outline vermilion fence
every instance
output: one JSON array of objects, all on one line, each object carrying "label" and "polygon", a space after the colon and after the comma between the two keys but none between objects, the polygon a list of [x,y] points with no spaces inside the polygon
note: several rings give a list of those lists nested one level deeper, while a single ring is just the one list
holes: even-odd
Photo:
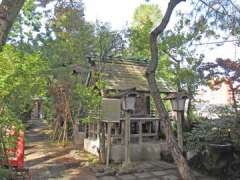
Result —
[{"label": "vermilion fence", "polygon": [[16,139],[17,139],[16,143],[16,147],[14,148],[8,148],[7,151],[9,159],[9,165],[17,169],[18,170],[23,170],[24,168],[24,150],[25,144],[24,137],[24,133],[25,132],[21,131],[20,132],[16,134],[15,132],[11,135],[16,136],[17,136]]},{"label": "vermilion fence", "polygon": [[8,167],[13,170],[14,173],[16,177],[13,178],[17,178],[20,176],[24,177],[24,179],[31,179],[29,175],[29,171],[24,166],[24,158],[25,142],[24,137],[25,139],[25,135],[24,131],[21,131],[17,132],[14,130],[7,130],[5,138],[11,139],[11,142],[6,143],[6,144],[5,148],[7,161],[5,162],[2,161],[0,164],[5,165],[3,166]]}]

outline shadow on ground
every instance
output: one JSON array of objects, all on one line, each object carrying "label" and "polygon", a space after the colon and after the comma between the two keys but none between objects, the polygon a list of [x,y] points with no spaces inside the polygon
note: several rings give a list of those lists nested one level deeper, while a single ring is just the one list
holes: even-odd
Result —
[{"label": "shadow on ground", "polygon": [[48,136],[44,133],[49,129],[44,122],[37,120],[33,120],[28,122],[28,129],[26,133],[26,139],[27,139],[25,155],[26,156],[25,160],[26,166],[30,169],[30,173],[33,180],[61,179],[71,179],[92,180],[96,180],[95,175],[91,174],[89,170],[81,165],[89,159],[90,155],[85,152],[74,149],[72,145],[69,145],[65,147],[55,144],[50,142]]}]

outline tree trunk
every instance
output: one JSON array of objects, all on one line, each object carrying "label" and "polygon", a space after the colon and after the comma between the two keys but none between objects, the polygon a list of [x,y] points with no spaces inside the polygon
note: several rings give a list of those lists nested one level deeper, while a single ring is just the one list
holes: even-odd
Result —
[{"label": "tree trunk", "polygon": [[0,50],[2,47],[6,42],[8,34],[19,12],[24,4],[25,0],[2,0],[2,2],[0,6]]},{"label": "tree trunk", "polygon": [[167,10],[160,25],[155,28],[151,33],[150,37],[151,53],[151,59],[150,63],[146,72],[146,76],[148,80],[149,85],[151,94],[155,103],[158,114],[163,126],[167,140],[168,145],[168,149],[170,150],[173,157],[180,173],[183,179],[186,180],[195,180],[195,178],[191,172],[186,160],[185,160],[177,143],[175,136],[174,136],[172,131],[169,117],[164,105],[160,96],[160,92],[157,86],[155,77],[155,73],[158,63],[158,52],[157,37],[163,32],[167,25],[170,19],[172,13],[174,9],[181,1],[186,1],[184,0],[170,0]]}]

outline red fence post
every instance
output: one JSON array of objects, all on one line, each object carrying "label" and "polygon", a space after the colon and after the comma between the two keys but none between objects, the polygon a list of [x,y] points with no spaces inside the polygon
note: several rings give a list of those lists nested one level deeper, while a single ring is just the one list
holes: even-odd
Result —
[{"label": "red fence post", "polygon": [[24,133],[25,132],[21,131],[19,133],[17,148],[17,153],[16,153],[18,164],[18,168],[20,169],[24,169],[24,145],[25,147],[24,138]]},{"label": "red fence post", "polygon": [[15,152],[15,157],[14,159],[10,159],[9,162],[11,166],[15,167],[19,170],[25,169],[24,168],[24,145],[25,147],[24,138],[24,132],[22,131],[20,131],[17,138],[17,142],[16,142],[17,144]]}]

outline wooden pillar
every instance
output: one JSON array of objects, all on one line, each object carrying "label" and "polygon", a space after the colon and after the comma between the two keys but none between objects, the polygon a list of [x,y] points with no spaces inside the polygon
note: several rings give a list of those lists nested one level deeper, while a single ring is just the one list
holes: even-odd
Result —
[{"label": "wooden pillar", "polygon": [[115,123],[115,129],[114,133],[115,131],[115,136],[116,136],[120,135],[118,134],[119,128],[117,125],[117,123]]},{"label": "wooden pillar", "polygon": [[177,134],[178,144],[182,152],[183,152],[183,139],[182,124],[182,112],[179,111],[176,113],[177,117]]},{"label": "wooden pillar", "polygon": [[88,137],[88,127],[87,126],[89,125],[85,124],[84,127],[85,138]]},{"label": "wooden pillar", "polygon": [[160,122],[158,118],[156,121],[155,119],[155,127],[156,139],[158,139],[159,131],[159,126]]},{"label": "wooden pillar", "polygon": [[142,122],[140,119],[138,123],[139,127],[139,144],[142,144],[143,139],[142,128]]},{"label": "wooden pillar", "polygon": [[97,138],[99,138],[100,132],[100,121],[97,121]]},{"label": "wooden pillar", "polygon": [[111,131],[112,123],[108,123],[107,134],[107,153],[106,162],[106,166],[109,167],[110,158],[111,144]]},{"label": "wooden pillar", "polygon": [[125,126],[125,166],[128,166],[130,163],[130,114],[128,113],[126,113]]},{"label": "wooden pillar", "polygon": [[38,102],[38,117],[39,119],[43,119],[43,102],[44,101],[40,100]]},{"label": "wooden pillar", "polygon": [[89,126],[89,135],[91,139],[92,137],[92,123],[90,123]]},{"label": "wooden pillar", "polygon": [[125,124],[126,122],[125,121],[121,121],[121,144],[124,144],[125,128]]},{"label": "wooden pillar", "polygon": [[150,121],[149,126],[149,132],[151,135],[152,131],[152,121]]}]

